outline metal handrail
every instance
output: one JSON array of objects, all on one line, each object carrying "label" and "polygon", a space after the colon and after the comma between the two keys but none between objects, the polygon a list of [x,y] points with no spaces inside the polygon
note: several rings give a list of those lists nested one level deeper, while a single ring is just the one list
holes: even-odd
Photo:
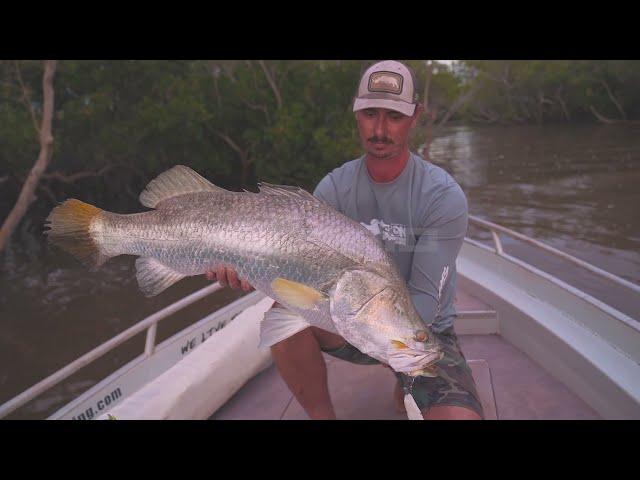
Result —
[{"label": "metal handrail", "polygon": [[599,276],[640,294],[640,285],[635,284],[597,267],[587,262],[568,254],[527,236],[510,229],[474,216],[469,215],[469,222],[474,225],[490,230],[494,242],[496,254],[500,255],[504,255],[503,247],[498,236],[498,232],[503,233],[520,240],[530,245],[537,247],[583,268]]},{"label": "metal handrail", "polygon": [[146,329],[147,333],[145,344],[145,356],[149,357],[154,353],[157,327],[158,322],[178,311],[223,288],[217,281],[216,283],[203,288],[151,315],[109,340],[89,352],[56,372],[7,402],[0,406],[0,419],[14,411],[45,391],[56,385],[71,375]]}]

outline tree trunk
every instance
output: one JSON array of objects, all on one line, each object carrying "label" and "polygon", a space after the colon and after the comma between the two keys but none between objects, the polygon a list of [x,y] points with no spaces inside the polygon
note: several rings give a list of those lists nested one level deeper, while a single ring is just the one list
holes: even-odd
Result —
[{"label": "tree trunk", "polygon": [[260,60],[259,63],[272,90],[276,98],[277,105],[277,109],[280,110],[283,104],[282,97],[275,80],[268,68],[265,64],[263,60]]},{"label": "tree trunk", "polygon": [[596,110],[594,106],[590,105],[589,107],[591,111],[601,123],[610,124],[616,123],[616,120],[610,119],[606,117],[605,117]]},{"label": "tree trunk", "polygon": [[23,186],[17,201],[0,229],[0,252],[4,249],[12,233],[27,211],[29,206],[35,199],[34,193],[38,185],[40,178],[46,169],[51,159],[53,148],[52,121],[54,106],[54,97],[53,80],[57,64],[57,60],[45,60],[44,64],[43,85],[43,113],[40,130],[40,150],[38,158],[31,170]]},{"label": "tree trunk", "polygon": [[544,102],[544,98],[542,92],[539,91],[537,95],[536,116],[536,121],[538,125],[542,124],[543,120],[544,112],[544,108],[543,104]]},{"label": "tree trunk", "polygon": [[570,122],[570,113],[563,98],[562,97],[562,92],[561,88],[558,88],[555,94],[555,97],[560,105],[562,111],[565,118],[567,122]]},{"label": "tree trunk", "polygon": [[527,105],[527,102],[521,98],[519,98],[519,104],[525,119],[529,121],[532,117],[532,115]]},{"label": "tree trunk", "polygon": [[613,94],[607,82],[603,79],[601,82],[605,88],[611,101],[614,103],[620,113],[622,117],[625,121],[627,120],[627,116],[619,101],[618,100]]},{"label": "tree trunk", "polygon": [[438,123],[437,126],[440,127],[444,125],[458,110],[474,96],[479,87],[479,83],[476,83],[476,85],[466,92],[459,95],[452,105],[446,113]]},{"label": "tree trunk", "polygon": [[224,141],[228,145],[239,155],[241,166],[241,188],[246,187],[247,180],[249,175],[252,162],[247,151],[242,149],[234,140],[225,133],[215,130],[214,133]]},{"label": "tree trunk", "polygon": [[426,61],[426,69],[424,93],[423,105],[426,118],[425,135],[425,139],[422,150],[422,155],[426,160],[430,160],[430,146],[433,140],[433,126],[436,116],[436,112],[429,107],[429,101],[430,85],[433,72],[433,61]]}]

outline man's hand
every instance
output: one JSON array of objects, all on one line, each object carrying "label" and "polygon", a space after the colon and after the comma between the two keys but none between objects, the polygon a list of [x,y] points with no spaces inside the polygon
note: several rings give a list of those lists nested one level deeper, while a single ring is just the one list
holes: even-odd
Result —
[{"label": "man's hand", "polygon": [[229,286],[233,289],[237,289],[242,288],[246,293],[254,289],[246,280],[239,278],[236,271],[228,267],[220,266],[215,270],[210,270],[205,273],[206,278],[212,281],[218,281],[223,286]]}]

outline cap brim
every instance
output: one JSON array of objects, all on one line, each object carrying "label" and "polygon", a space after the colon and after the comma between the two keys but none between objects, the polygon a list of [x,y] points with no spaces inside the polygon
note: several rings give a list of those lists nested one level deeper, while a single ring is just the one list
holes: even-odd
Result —
[{"label": "cap brim", "polygon": [[353,112],[369,108],[383,108],[397,111],[408,116],[412,116],[415,111],[416,105],[402,101],[387,99],[374,99],[356,98],[354,102]]}]

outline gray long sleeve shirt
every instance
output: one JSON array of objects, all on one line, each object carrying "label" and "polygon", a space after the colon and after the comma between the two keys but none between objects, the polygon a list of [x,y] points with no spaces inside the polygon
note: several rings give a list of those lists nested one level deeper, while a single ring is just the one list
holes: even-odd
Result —
[{"label": "gray long sleeve shirt", "polygon": [[467,200],[462,190],[452,177],[442,169],[411,153],[407,165],[397,178],[387,184],[372,181],[364,162],[364,157],[348,162],[332,171],[321,180],[314,191],[314,195],[337,210],[362,224],[377,236],[394,259],[406,281],[415,307],[424,322],[431,325],[435,332],[440,332],[451,326],[456,315],[454,304],[456,277],[456,266],[455,262],[467,230],[468,215]]}]

